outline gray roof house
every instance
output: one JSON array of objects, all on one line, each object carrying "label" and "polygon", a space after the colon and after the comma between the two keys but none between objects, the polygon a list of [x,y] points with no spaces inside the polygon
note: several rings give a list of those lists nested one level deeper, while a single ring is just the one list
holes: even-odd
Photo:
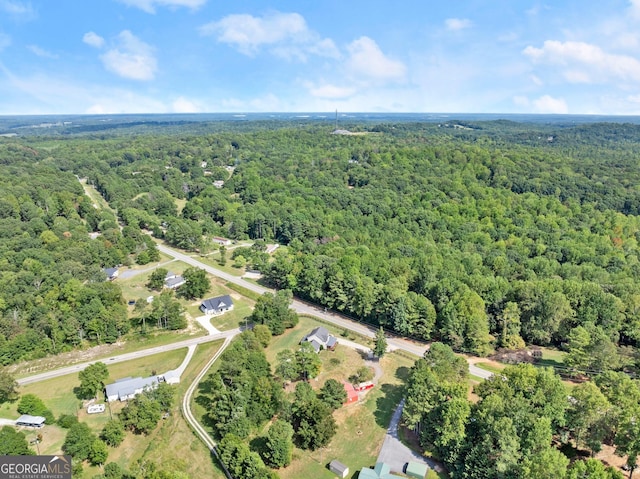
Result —
[{"label": "gray roof house", "polygon": [[314,348],[317,353],[322,349],[328,349],[333,350],[337,343],[337,339],[329,333],[327,329],[323,327],[316,327],[307,335],[303,338],[301,342],[310,342]]},{"label": "gray roof house", "polygon": [[165,380],[160,376],[152,376],[145,378],[139,377],[133,378],[129,377],[123,378],[105,386],[105,396],[107,401],[111,402],[116,400],[125,401],[133,398],[147,389],[154,389],[158,383]]},{"label": "gray roof house", "polygon": [[227,295],[217,297],[204,300],[201,305],[200,309],[204,314],[209,315],[219,315],[225,312],[232,310],[234,306],[231,297]]},{"label": "gray roof house", "polygon": [[104,268],[104,270],[103,270],[106,275],[108,280],[113,280],[117,278],[119,273],[119,271],[117,267],[112,267],[110,268]]},{"label": "gray roof house", "polygon": [[169,288],[170,289],[176,289],[186,283],[186,281],[182,276],[178,275],[173,275],[172,277],[168,277],[166,278],[164,283],[165,287]]}]

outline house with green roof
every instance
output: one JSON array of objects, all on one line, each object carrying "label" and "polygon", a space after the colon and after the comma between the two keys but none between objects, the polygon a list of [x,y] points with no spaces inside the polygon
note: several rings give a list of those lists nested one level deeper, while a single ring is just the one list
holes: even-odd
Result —
[{"label": "house with green roof", "polygon": [[402,479],[402,477],[391,473],[390,468],[388,464],[381,462],[377,462],[373,469],[369,468],[363,468],[360,472],[358,478],[361,479],[396,479],[394,478]]}]

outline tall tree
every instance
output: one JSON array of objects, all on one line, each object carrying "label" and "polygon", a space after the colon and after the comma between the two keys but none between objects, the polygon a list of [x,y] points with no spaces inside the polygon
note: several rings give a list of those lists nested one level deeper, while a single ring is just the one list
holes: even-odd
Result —
[{"label": "tall tree", "polygon": [[297,366],[300,376],[307,380],[314,378],[319,374],[322,362],[310,342],[303,342],[295,353],[295,355]]},{"label": "tall tree", "polygon": [[347,393],[342,383],[334,379],[328,379],[320,390],[319,398],[332,409],[330,410],[335,410],[341,407],[347,401]]},{"label": "tall tree", "polygon": [[4,426],[0,431],[0,455],[32,455],[33,451],[30,450],[25,434],[17,431],[12,426]]},{"label": "tall tree", "polygon": [[209,278],[205,270],[200,268],[190,267],[184,271],[183,276],[185,280],[185,284],[184,284],[178,288],[178,294],[183,297],[191,299],[202,298],[211,290],[211,284]]},{"label": "tall tree", "polygon": [[75,459],[81,461],[88,459],[91,452],[92,445],[96,439],[95,435],[87,424],[82,422],[73,425],[69,430],[62,446],[63,451],[71,456]]},{"label": "tall tree", "polygon": [[168,273],[168,270],[164,268],[157,268],[152,271],[149,277],[148,281],[146,285],[148,288],[160,291],[164,286],[165,280]]},{"label": "tall tree", "polygon": [[278,353],[276,358],[277,362],[275,370],[275,374],[283,380],[286,381],[291,381],[296,379],[300,376],[300,372],[295,354],[292,350],[284,349]]},{"label": "tall tree", "polygon": [[270,426],[265,439],[265,450],[263,456],[266,464],[274,468],[279,468],[288,466],[291,462],[292,458],[293,446],[292,438],[294,432],[292,427],[288,422],[278,419]]},{"label": "tall tree", "polygon": [[13,375],[3,368],[4,369],[0,369],[0,404],[7,402],[11,402],[16,401],[19,395],[18,392],[18,384]]},{"label": "tall tree", "polygon": [[86,399],[94,397],[97,397],[98,392],[103,390],[106,381],[109,377],[109,373],[106,365],[101,362],[97,362],[88,366],[78,374],[80,380],[79,395],[82,399]]},{"label": "tall tree", "polygon": [[374,345],[373,352],[374,356],[378,358],[382,358],[386,352],[387,348],[387,342],[384,330],[381,326],[376,332],[374,340],[375,344]]}]

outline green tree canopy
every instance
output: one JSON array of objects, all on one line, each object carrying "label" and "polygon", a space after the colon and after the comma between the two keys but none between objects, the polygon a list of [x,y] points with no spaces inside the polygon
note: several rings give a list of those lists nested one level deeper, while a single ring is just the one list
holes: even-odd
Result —
[{"label": "green tree canopy", "polygon": [[98,392],[102,391],[105,385],[106,380],[109,378],[109,373],[106,365],[101,362],[97,362],[88,366],[78,374],[80,380],[79,393],[80,398],[85,399],[97,397]]}]

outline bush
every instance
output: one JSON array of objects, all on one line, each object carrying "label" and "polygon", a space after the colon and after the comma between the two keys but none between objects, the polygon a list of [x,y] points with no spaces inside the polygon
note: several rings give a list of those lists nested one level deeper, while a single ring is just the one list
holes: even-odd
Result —
[{"label": "bush", "polygon": [[57,424],[61,427],[65,429],[70,429],[73,425],[78,423],[79,422],[76,416],[67,414],[63,414],[57,419]]}]

